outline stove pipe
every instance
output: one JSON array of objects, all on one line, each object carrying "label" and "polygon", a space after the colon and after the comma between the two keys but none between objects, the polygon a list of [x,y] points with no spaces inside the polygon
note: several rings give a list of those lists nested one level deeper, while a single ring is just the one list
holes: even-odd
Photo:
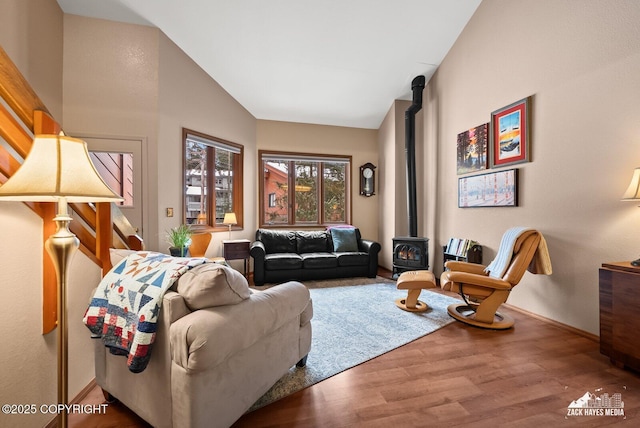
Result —
[{"label": "stove pipe", "polygon": [[411,86],[413,93],[413,100],[411,106],[405,111],[405,147],[407,167],[406,173],[407,175],[407,204],[409,228],[409,237],[417,237],[417,211],[416,176],[415,143],[415,114],[421,110],[422,106],[422,93],[425,86],[425,78],[422,74],[413,79]]}]

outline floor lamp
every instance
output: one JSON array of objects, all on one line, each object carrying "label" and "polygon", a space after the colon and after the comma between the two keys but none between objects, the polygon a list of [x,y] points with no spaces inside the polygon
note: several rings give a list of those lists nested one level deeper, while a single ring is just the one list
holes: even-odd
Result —
[{"label": "floor lamp", "polygon": [[[68,333],[66,300],[67,296],[67,269],[72,257],[79,246],[79,239],[67,228],[71,219],[68,210],[67,202],[106,202],[122,200],[103,181],[91,161],[84,141],[64,136],[52,135],[36,135],[31,149],[20,168],[0,188],[0,200],[10,201],[57,202],[56,231],[45,243],[45,247],[53,262],[57,274],[58,312],[57,336],[58,340],[58,404],[68,404],[68,358],[67,339]],[[67,411],[62,411],[58,416],[58,427],[67,427]]]}]

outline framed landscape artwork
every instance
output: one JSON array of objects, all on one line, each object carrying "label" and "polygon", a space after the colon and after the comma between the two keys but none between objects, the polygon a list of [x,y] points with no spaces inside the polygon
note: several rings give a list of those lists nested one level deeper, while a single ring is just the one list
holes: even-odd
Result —
[{"label": "framed landscape artwork", "polygon": [[529,161],[530,144],[529,137],[529,106],[531,96],[521,100],[495,111],[491,115],[491,122],[490,164],[491,168],[500,167]]},{"label": "framed landscape artwork", "polygon": [[517,181],[517,169],[512,169],[501,171],[488,173],[458,178],[458,208],[499,207],[517,206],[517,192],[518,188]]},{"label": "framed landscape artwork", "polygon": [[489,124],[485,123],[461,133],[457,137],[457,175],[483,170],[487,168],[488,132]]}]

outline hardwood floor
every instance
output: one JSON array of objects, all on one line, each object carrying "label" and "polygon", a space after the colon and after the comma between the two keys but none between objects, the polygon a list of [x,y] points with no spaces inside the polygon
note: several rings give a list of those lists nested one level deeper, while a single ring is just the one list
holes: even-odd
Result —
[{"label": "hardwood floor", "polygon": [[[456,426],[497,427],[579,426],[584,427],[615,426],[637,426],[640,421],[640,375],[614,367],[599,351],[599,344],[592,339],[528,315],[505,308],[516,320],[515,328],[505,331],[482,330],[456,322],[413,342],[337,375],[256,411],[245,415],[234,424],[233,428],[288,427],[450,427]],[[597,395],[620,393],[624,402],[624,416],[567,416],[567,406],[587,392]],[[70,416],[70,427],[144,427],[148,426],[120,404],[111,404],[104,415],[83,415],[82,419]],[[95,404],[104,402],[99,389],[95,388],[82,403]],[[428,302],[428,294],[424,291],[422,297]]]}]

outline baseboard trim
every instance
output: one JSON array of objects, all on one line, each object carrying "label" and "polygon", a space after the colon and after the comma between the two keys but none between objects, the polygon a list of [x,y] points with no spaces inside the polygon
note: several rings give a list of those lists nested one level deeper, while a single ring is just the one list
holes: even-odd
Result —
[{"label": "baseboard trim", "polygon": [[[88,385],[83,388],[70,402],[69,404],[80,404],[89,394],[97,384],[95,378],[90,381]],[[58,428],[58,420],[55,416],[44,428]]]},{"label": "baseboard trim", "polygon": [[[512,305],[508,303],[504,303],[500,306],[506,307],[506,308],[549,324],[553,325],[566,331],[568,331],[598,343],[600,342],[600,337],[596,335],[577,328],[560,322],[543,316],[518,307]],[[459,297],[460,294],[444,291],[440,288],[440,282],[438,278],[436,281],[438,286],[437,290],[453,297]]]},{"label": "baseboard trim", "polygon": [[83,388],[71,402],[73,404],[81,403],[89,394],[95,387],[97,384],[95,378],[90,381],[88,385]]},{"label": "baseboard trim", "polygon": [[599,336],[577,328],[560,322],[540,315],[518,307],[511,305],[507,303],[503,303],[503,306],[509,309],[531,317],[552,325],[562,329],[573,333],[598,343],[601,341]]}]

